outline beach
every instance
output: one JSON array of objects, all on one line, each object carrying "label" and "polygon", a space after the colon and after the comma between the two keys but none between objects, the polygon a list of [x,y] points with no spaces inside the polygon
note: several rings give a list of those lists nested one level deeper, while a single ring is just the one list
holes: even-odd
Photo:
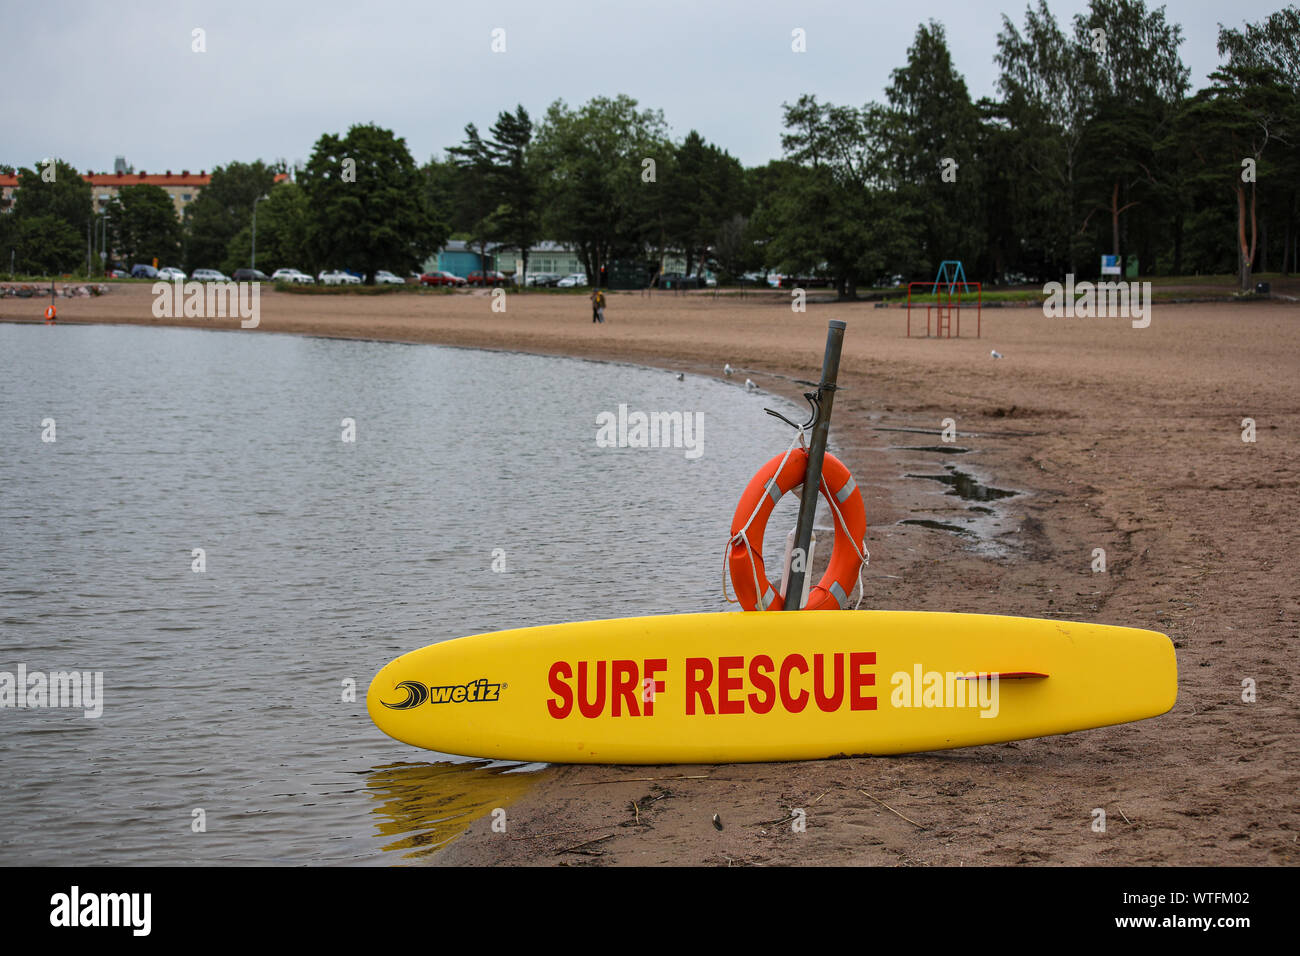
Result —
[{"label": "beach", "polygon": [[[829,318],[848,323],[830,440],[861,486],[869,518],[864,607],[1005,614],[1152,628],[1173,638],[1179,663],[1179,698],[1171,713],[1146,721],[1063,736],[920,755],[761,765],[555,768],[510,806],[504,834],[485,817],[430,862],[445,865],[652,865],[1294,864],[1299,858],[1300,741],[1293,666],[1300,622],[1295,504],[1300,494],[1300,307],[1284,303],[1156,305],[1148,328],[1134,328],[1126,318],[1048,318],[1035,308],[984,309],[980,339],[966,313],[962,339],[906,338],[904,311],[868,303],[814,303],[793,314],[787,297],[610,293],[605,325],[592,325],[585,295],[507,293],[502,313],[487,292],[374,295],[317,295],[262,291],[258,328],[241,330],[237,319],[155,319],[149,284],[114,284],[107,296],[57,300],[59,323],[182,325],[256,336],[267,332],[425,343],[591,358],[719,377],[726,362],[762,389],[801,403],[798,380],[818,377]],[[969,533],[954,533],[971,508],[933,480],[947,462],[990,487],[1018,492],[999,501],[1000,517]],[[0,299],[0,321],[40,321],[45,299]],[[963,454],[934,453],[948,418]],[[802,810],[807,829],[791,826],[793,809]]]}]

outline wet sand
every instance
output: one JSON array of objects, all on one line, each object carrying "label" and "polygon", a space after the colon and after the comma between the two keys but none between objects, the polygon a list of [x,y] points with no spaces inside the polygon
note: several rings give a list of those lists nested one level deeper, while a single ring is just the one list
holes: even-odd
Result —
[{"label": "wet sand", "polygon": [[[447,344],[644,363],[690,374],[720,375],[726,361],[763,388],[799,400],[794,378],[815,379],[824,347],[826,320],[848,323],[831,439],[856,476],[869,511],[866,607],[988,612],[1156,628],[1175,640],[1180,670],[1178,702],[1168,715],[1139,723],[1050,738],[907,757],[714,767],[560,767],[511,806],[505,834],[483,819],[432,860],[433,864],[1294,864],[1300,859],[1300,718],[1295,707],[1295,666],[1300,624],[1300,308],[1292,304],[1157,305],[1149,329],[1133,329],[1127,319],[1046,319],[1035,309],[985,309],[982,337],[946,341],[904,338],[905,312],[870,304],[814,304],[798,315],[779,294],[741,299],[710,295],[612,293],[606,325],[593,327],[585,296],[508,295],[506,313],[492,312],[487,293],[335,297],[264,292],[258,330],[238,331],[238,320],[154,320],[149,285],[119,285],[103,298],[58,300],[60,321],[211,326],[237,329],[235,335],[262,331]],[[1021,493],[989,504],[946,495],[946,484],[905,475],[944,475],[952,464],[988,485]],[[47,300],[0,299],[0,321],[38,321]],[[953,418],[964,455],[906,449],[938,445],[942,419]],[[965,536],[903,520],[939,521],[978,532]],[[806,833],[786,823],[792,807],[806,810]],[[1242,419],[1256,421],[1257,441],[1242,442]],[[1092,571],[1094,548],[1105,548],[1105,573]],[[1094,809],[1106,810],[1106,832],[1093,831]],[[1243,702],[1243,681],[1255,681],[1257,700]]]}]

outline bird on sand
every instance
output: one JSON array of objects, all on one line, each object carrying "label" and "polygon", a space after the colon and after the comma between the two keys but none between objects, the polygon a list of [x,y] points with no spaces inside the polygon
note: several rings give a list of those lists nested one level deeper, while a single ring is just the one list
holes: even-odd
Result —
[{"label": "bird on sand", "polygon": [[729,363],[726,363],[723,370],[724,374],[729,377],[733,375],[734,370]]}]

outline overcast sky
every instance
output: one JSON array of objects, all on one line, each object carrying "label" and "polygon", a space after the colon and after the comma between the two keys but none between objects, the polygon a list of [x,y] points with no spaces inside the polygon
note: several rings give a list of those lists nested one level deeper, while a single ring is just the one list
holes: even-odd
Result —
[{"label": "overcast sky", "polygon": [[[645,107],[662,109],[676,140],[694,128],[750,166],[780,156],[781,105],[809,92],[829,102],[858,105],[882,97],[892,69],[902,65],[918,24],[932,18],[944,24],[953,57],[974,98],[996,93],[995,41],[1004,11],[1020,27],[1028,0],[912,0],[908,2],[677,2],[427,2],[395,0],[317,0],[313,2],[74,2],[6,3],[0,26],[0,162],[27,166],[46,156],[59,156],[80,169],[110,170],[115,155],[125,155],[138,171],[207,170],[233,160],[306,160],[318,136],[370,121],[402,135],[418,163],[460,141],[466,122],[489,128],[498,113],[522,103],[537,120],[557,97],[577,106],[595,95],[629,94]],[[1239,27],[1285,6],[1284,0],[1172,0],[1166,14],[1183,27],[1182,55],[1196,89],[1217,65],[1217,23]],[[1087,5],[1085,0],[1053,0],[1050,8],[1064,24]],[[791,30],[806,30],[807,53],[791,52]],[[504,29],[506,53],[491,52],[492,30]],[[192,53],[194,29],[205,30],[206,53]]]}]

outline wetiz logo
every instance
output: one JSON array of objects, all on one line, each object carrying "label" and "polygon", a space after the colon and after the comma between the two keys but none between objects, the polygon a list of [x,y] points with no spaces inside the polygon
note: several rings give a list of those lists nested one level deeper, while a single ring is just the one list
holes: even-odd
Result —
[{"label": "wetiz logo", "polygon": [[173,283],[159,282],[153,284],[151,291],[155,298],[151,313],[157,318],[201,318],[205,319],[239,317],[241,328],[256,328],[260,323],[260,284],[256,282],[182,282],[178,280]]},{"label": "wetiz logo", "polygon": [[465,684],[455,685],[428,685],[414,681],[404,681],[397,684],[395,688],[405,691],[406,697],[402,700],[392,703],[380,701],[387,708],[397,710],[411,709],[427,703],[435,704],[471,702],[491,702],[499,700],[499,696],[502,685],[483,678]]}]

